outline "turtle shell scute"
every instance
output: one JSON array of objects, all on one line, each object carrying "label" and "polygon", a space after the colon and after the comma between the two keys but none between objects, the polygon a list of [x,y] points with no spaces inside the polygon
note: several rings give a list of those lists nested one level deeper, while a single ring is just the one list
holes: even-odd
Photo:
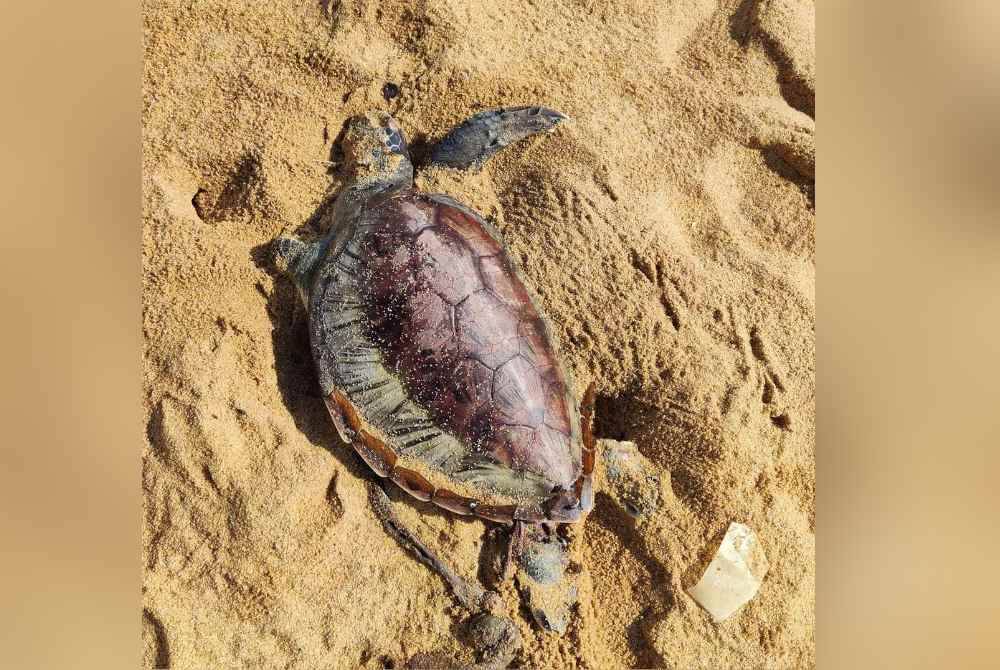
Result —
[{"label": "turtle shell scute", "polygon": [[499,243],[481,223],[460,208],[444,203],[440,203],[437,208],[437,221],[440,226],[446,227],[462,238],[476,256],[492,256],[502,252],[502,247]]},{"label": "turtle shell scute", "polygon": [[471,295],[456,307],[456,323],[460,345],[465,355],[478,360],[488,367],[494,370],[517,355],[519,345],[517,332],[518,318],[514,312],[488,291],[481,290]]},{"label": "turtle shell scute", "polygon": [[429,228],[419,233],[414,242],[414,250],[417,256],[416,263],[416,272],[423,285],[438,294],[451,305],[456,305],[469,296],[483,287],[472,252],[454,232],[446,228]]},{"label": "turtle shell scute", "polygon": [[484,285],[509,308],[520,314],[525,313],[528,308],[533,305],[529,294],[523,285],[517,279],[509,265],[501,255],[478,258],[479,267]]},{"label": "turtle shell scute", "polygon": [[535,428],[541,425],[544,419],[545,409],[542,380],[536,368],[525,358],[517,356],[501,366],[496,372],[493,385],[493,399],[497,409],[496,417],[504,423],[531,427]]}]

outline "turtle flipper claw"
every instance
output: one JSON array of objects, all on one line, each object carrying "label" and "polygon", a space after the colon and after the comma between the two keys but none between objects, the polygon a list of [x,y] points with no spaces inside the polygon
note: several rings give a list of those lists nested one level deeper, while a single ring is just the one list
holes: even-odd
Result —
[{"label": "turtle flipper claw", "polygon": [[430,164],[460,169],[478,167],[499,150],[522,139],[538,133],[551,131],[568,117],[558,111],[538,106],[525,106],[488,110],[474,115],[452,130],[436,144],[431,154]]}]

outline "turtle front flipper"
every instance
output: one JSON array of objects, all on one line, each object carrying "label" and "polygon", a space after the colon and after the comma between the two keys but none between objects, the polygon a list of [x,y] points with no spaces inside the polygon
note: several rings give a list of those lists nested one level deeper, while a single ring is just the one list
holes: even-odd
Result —
[{"label": "turtle front flipper", "polygon": [[452,130],[433,147],[429,163],[458,169],[478,168],[490,157],[499,150],[522,139],[538,133],[551,131],[567,117],[559,112],[547,108],[535,106],[526,106],[496,109],[481,112],[468,119]]},{"label": "turtle front flipper", "polygon": [[305,303],[308,296],[309,288],[315,267],[326,245],[323,241],[310,244],[289,236],[280,236],[271,243],[272,262],[275,269],[291,277],[302,294]]}]

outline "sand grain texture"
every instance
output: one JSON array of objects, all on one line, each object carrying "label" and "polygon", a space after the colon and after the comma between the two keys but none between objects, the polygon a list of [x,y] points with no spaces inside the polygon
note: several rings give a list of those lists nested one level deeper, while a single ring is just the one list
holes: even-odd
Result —
[{"label": "sand grain texture", "polygon": [[[476,176],[425,170],[420,187],[450,194],[479,210],[498,227],[553,323],[560,348],[580,387],[598,382],[598,436],[632,440],[661,469],[666,505],[639,528],[601,496],[589,521],[574,528],[582,594],[579,616],[564,638],[542,635],[519,613],[513,584],[502,593],[526,640],[516,664],[533,667],[812,667],[815,663],[814,333],[815,285],[813,4],[810,0],[480,3],[469,1],[144,2],[143,225],[144,400],[147,418],[143,451],[143,630],[145,667],[397,668],[415,653],[469,658],[456,635],[463,617],[438,579],[391,541],[367,506],[363,464],[339,441],[326,414],[309,357],[304,314],[288,281],[273,275],[266,263],[266,243],[281,232],[320,233],[324,201],[338,189],[335,142],[346,117],[371,108],[395,113],[416,149],[483,107],[539,102],[573,118],[555,133],[508,149]],[[772,566],[755,600],[719,626],[683,592],[696,581],[731,520],[753,527]],[[397,511],[466,576],[475,576],[485,524],[444,514],[393,491]],[[389,103],[381,95],[385,82],[398,83],[401,94]]]}]

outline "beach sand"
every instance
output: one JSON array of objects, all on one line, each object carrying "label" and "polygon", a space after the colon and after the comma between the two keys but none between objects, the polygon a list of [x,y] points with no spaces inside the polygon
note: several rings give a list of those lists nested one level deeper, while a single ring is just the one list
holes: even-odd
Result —
[{"label": "beach sand", "polygon": [[[322,204],[340,187],[333,146],[346,118],[368,109],[387,109],[400,121],[416,151],[476,110],[539,103],[570,115],[556,132],[510,147],[474,176],[428,170],[417,179],[420,187],[454,195],[494,222],[552,322],[560,351],[582,389],[596,381],[598,436],[632,441],[661,470],[665,503],[639,526],[600,495],[587,522],[572,529],[582,591],[578,616],[562,638],[532,626],[511,583],[501,593],[526,642],[514,665],[533,667],[801,668],[815,666],[815,401],[814,10],[811,0],[672,0],[480,3],[473,0],[262,2],[145,1],[144,5],[143,254],[144,408],[142,544],[144,667],[399,668],[416,653],[469,661],[472,652],[456,637],[465,616],[439,579],[388,537],[367,504],[365,466],[337,436],[326,413],[308,350],[305,315],[290,284],[267,267],[267,243],[280,233],[320,233]],[[718,625],[687,595],[732,520],[754,528],[771,565],[758,595],[732,618]],[[475,578],[486,523],[440,513],[393,490],[396,511],[465,576]],[[381,91],[391,81],[400,95],[388,102]]]}]

